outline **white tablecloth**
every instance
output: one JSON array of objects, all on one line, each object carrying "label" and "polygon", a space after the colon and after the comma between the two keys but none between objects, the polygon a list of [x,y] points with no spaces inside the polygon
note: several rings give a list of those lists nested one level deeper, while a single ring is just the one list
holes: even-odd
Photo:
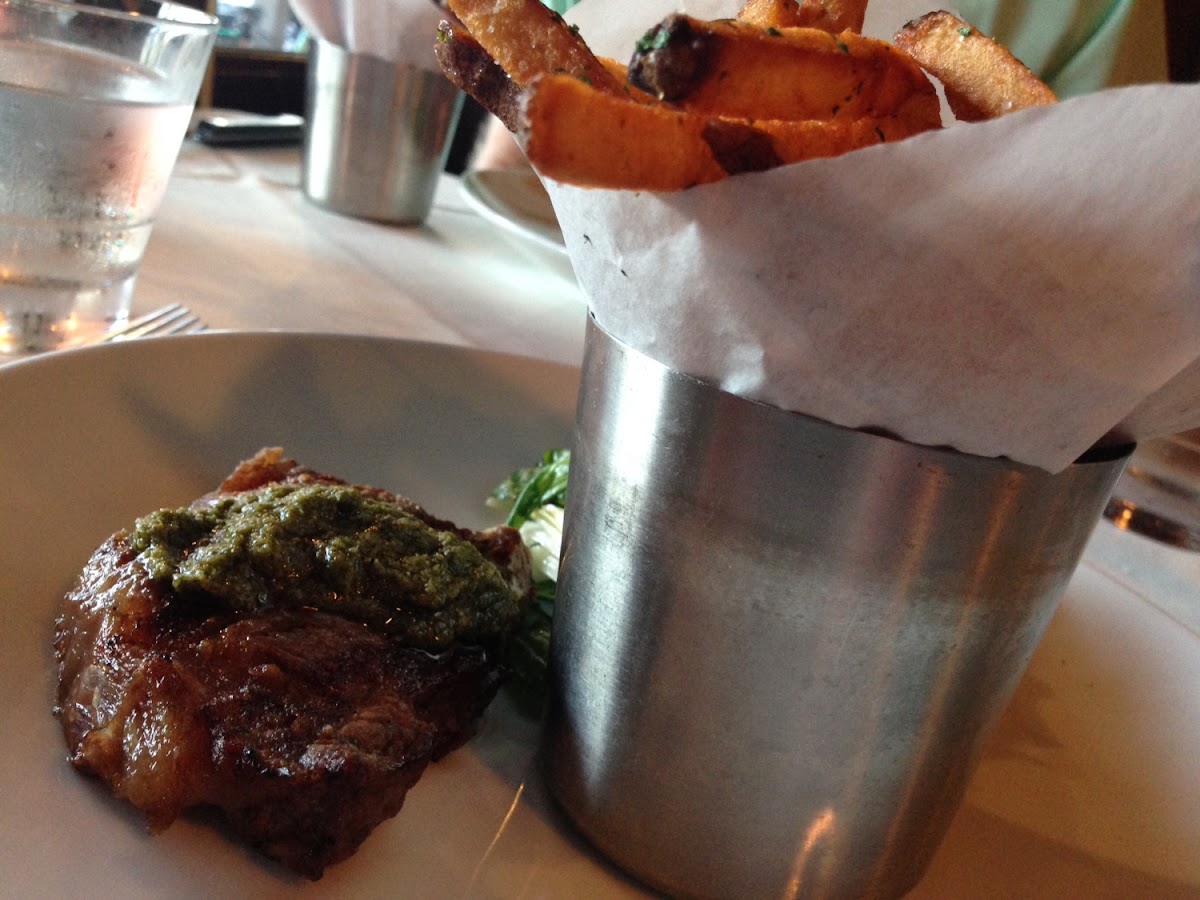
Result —
[{"label": "white tablecloth", "polygon": [[314,205],[301,192],[298,148],[215,149],[187,141],[183,147],[152,235],[134,295],[134,315],[174,302],[188,304],[212,329],[269,329],[371,334],[486,348],[573,364],[581,360],[586,308],[567,263],[482,219],[463,202],[457,177],[443,176],[432,212],[423,228],[401,228],[338,215]]}]

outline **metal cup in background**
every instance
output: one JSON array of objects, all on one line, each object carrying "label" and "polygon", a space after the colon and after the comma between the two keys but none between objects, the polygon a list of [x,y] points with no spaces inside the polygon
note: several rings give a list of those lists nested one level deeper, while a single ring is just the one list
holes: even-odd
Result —
[{"label": "metal cup in background", "polygon": [[313,202],[343,215],[408,225],[422,224],[430,211],[438,178],[445,165],[450,147],[450,138],[462,108],[463,94],[441,74],[367,55],[353,54],[329,42],[314,41],[308,67],[302,174],[302,190]]},{"label": "metal cup in background", "polygon": [[619,866],[674,897],[899,897],[919,880],[949,825],[989,730],[1005,707],[1054,611],[1128,454],[1128,448],[1052,475],[1024,465],[927,448],[852,430],[736,397],[667,368],[615,340],[592,322],[587,335],[553,635],[546,756],[551,790],[584,834]]}]

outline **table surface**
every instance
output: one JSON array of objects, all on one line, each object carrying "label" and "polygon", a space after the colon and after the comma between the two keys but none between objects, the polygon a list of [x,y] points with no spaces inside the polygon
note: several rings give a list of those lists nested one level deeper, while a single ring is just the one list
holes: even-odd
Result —
[{"label": "table surface", "polygon": [[490,349],[573,364],[581,360],[586,308],[565,256],[556,261],[543,249],[486,221],[465,203],[458,178],[447,175],[440,182],[430,216],[423,227],[397,227],[343,216],[314,205],[301,192],[298,148],[215,149],[189,141],[184,144],[146,253],[134,296],[134,315],[174,302],[188,304],[212,329],[310,331],[388,336]]}]

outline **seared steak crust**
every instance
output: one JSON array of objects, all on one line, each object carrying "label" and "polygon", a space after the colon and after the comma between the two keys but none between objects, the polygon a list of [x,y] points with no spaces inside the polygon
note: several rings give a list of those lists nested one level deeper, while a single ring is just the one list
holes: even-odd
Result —
[{"label": "seared steak crust", "polygon": [[[466,741],[499,686],[499,669],[492,649],[459,645],[435,656],[343,617],[311,609],[270,608],[249,615],[184,601],[147,577],[124,532],[117,532],[96,551],[67,599],[54,636],[60,676],[57,710],[74,766],[98,777],[145,814],[152,830],[165,828],[186,808],[211,805],[222,810],[233,831],[267,855],[309,878],[319,878],[326,866],[350,856],[378,823],[396,814],[426,765]],[[289,478],[325,478],[281,459],[259,459],[236,471],[220,490],[242,490]],[[504,534],[486,533],[477,539],[495,559],[515,557],[516,579],[526,562],[524,548]]]}]

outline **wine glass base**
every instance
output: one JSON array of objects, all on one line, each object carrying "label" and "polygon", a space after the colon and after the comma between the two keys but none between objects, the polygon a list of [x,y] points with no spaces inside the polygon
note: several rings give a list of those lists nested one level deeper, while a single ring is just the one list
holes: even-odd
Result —
[{"label": "wine glass base", "polygon": [[1200,551],[1200,431],[1194,431],[1138,446],[1105,509],[1105,517],[1119,527],[1175,547]]}]

